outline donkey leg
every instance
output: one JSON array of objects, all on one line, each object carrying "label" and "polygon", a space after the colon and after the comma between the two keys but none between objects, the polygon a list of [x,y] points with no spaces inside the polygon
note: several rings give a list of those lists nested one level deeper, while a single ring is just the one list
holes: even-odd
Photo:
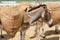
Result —
[{"label": "donkey leg", "polygon": [[40,28],[37,22],[36,23],[36,40],[40,40]]},{"label": "donkey leg", "polygon": [[22,40],[22,32],[20,32],[20,40]]},{"label": "donkey leg", "polygon": [[45,33],[44,26],[45,25],[44,22],[41,24],[42,28],[42,33],[41,37],[45,38],[46,36],[43,34]]},{"label": "donkey leg", "polygon": [[42,37],[45,38],[46,36],[44,34],[44,28],[42,28]]},{"label": "donkey leg", "polygon": [[2,31],[3,29],[1,25],[1,38],[5,38],[4,37],[2,34]]},{"label": "donkey leg", "polygon": [[25,40],[25,32],[23,30],[20,35],[21,35],[20,40]]},{"label": "donkey leg", "polygon": [[55,33],[58,34],[58,26],[55,26]]},{"label": "donkey leg", "polygon": [[25,31],[22,31],[22,40],[25,40]]},{"label": "donkey leg", "polygon": [[23,23],[21,32],[20,36],[21,34],[20,40],[25,40],[25,36],[26,30],[27,25],[25,24],[24,25]]},{"label": "donkey leg", "polygon": [[4,37],[2,34],[2,28],[1,30],[1,38],[5,38]]}]

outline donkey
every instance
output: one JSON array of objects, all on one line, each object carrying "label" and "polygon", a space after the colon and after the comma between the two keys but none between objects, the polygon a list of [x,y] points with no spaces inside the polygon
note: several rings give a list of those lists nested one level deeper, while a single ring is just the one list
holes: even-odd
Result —
[{"label": "donkey", "polygon": [[[23,19],[24,19],[23,26],[23,30],[21,31],[25,33],[22,34],[25,35],[26,31],[25,29],[28,28],[28,23],[30,25],[35,22],[36,22],[36,19],[37,21],[40,17],[41,13],[43,13],[44,9],[43,7],[40,7],[41,5],[34,7],[29,10],[26,9],[26,11],[25,9],[26,13]],[[27,22],[26,20],[27,18]],[[35,10],[35,8],[36,8],[36,9]],[[32,9],[33,9],[33,10],[32,11]],[[31,11],[30,12],[30,10],[31,10]],[[40,11],[39,12],[39,10],[40,10]],[[26,18],[26,16],[27,16],[27,17]],[[28,19],[28,17],[29,17],[29,18]]]},{"label": "donkey", "polygon": [[[49,27],[51,27],[55,25],[57,25],[55,27],[55,33],[58,33],[58,25],[56,24],[59,24],[60,22],[60,9],[59,11],[60,7],[58,5],[56,9],[56,7],[53,7],[54,9],[51,8],[49,7],[51,6],[47,7],[51,9],[50,10],[46,10],[48,8],[46,7],[45,7],[46,12],[48,12],[49,11],[50,13],[45,13],[40,16],[44,15],[43,16],[43,17],[40,18],[43,19],[43,22],[47,23]],[[46,4],[46,6],[47,6],[49,5]]]},{"label": "donkey", "polygon": [[[31,23],[37,22],[38,25],[40,23],[41,26],[41,20],[42,22],[47,20],[45,20],[45,16],[51,18],[49,15],[50,15],[50,12],[48,11],[46,4],[41,4],[37,6],[32,8],[29,10],[28,11],[26,14],[30,17],[30,21],[29,22],[31,24]],[[42,27],[36,27],[37,28],[37,31],[36,32],[39,31],[38,29]],[[47,19],[49,22],[51,19]],[[45,14],[47,14],[45,15]],[[47,15],[47,16],[46,15]],[[44,31],[44,30],[43,30]]]},{"label": "donkey", "polygon": [[[8,6],[8,5],[7,6],[1,6],[0,9],[1,12],[0,12],[0,21],[2,25],[5,26],[2,29],[4,29],[4,31],[6,31],[8,35],[9,34],[9,36],[14,37],[18,29],[18,26],[13,26],[13,25],[18,25],[19,24],[19,25],[22,25],[22,19],[24,18],[22,16],[24,16],[25,17],[24,13],[25,14],[25,8],[28,8],[28,9],[32,7],[31,4],[28,3],[26,2],[24,2],[20,4],[15,6]],[[16,22],[15,24],[13,20],[15,20],[16,19],[16,21],[18,21],[18,22]],[[1,36],[3,38],[3,36],[2,36],[2,30],[1,30]],[[19,18],[17,19],[18,16],[22,17],[22,18]],[[17,15],[15,15],[15,17],[13,17],[14,16],[13,14],[17,14]],[[10,20],[10,21],[4,21],[6,19],[6,20]],[[17,29],[11,29],[14,28],[14,27],[17,28]],[[15,30],[15,32],[12,32],[12,30]],[[18,22],[21,21],[20,23],[18,23]],[[18,21],[18,19],[21,19]],[[4,17],[5,19],[2,18]],[[7,22],[7,24],[5,24]],[[27,15],[26,16],[28,17]],[[8,25],[10,25],[8,26]],[[20,14],[20,15],[19,15]],[[12,19],[13,18],[13,19]],[[12,23],[13,22],[13,23]],[[8,23],[9,23],[9,24]],[[11,23],[11,24],[10,23]],[[20,27],[20,26],[19,27]]]}]

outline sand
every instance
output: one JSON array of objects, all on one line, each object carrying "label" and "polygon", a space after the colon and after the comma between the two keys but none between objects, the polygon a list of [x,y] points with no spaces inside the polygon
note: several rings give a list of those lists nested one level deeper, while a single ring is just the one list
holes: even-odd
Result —
[{"label": "sand", "polygon": [[[59,36],[60,38],[60,29],[59,31],[60,27],[58,27],[59,32],[58,30],[59,33],[57,34],[55,34],[55,30],[54,32],[55,29],[55,26],[54,26],[50,28],[49,29],[48,25],[45,25],[44,27],[45,33],[44,33],[46,36],[46,38],[42,39],[44,38],[40,37],[41,40],[60,40]],[[30,37],[34,36],[35,32],[35,27],[37,26],[29,26],[31,27],[26,30],[25,40],[36,40],[36,37],[30,38]],[[16,40],[20,40],[20,31],[17,32],[14,38],[9,38],[9,37],[5,31],[3,31],[3,34],[4,38],[2,39],[0,36],[0,40]],[[40,30],[40,33],[42,33],[42,27]]]}]

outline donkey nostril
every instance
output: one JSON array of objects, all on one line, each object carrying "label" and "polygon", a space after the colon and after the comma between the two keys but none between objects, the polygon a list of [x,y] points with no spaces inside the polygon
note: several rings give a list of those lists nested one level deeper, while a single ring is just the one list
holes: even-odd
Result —
[{"label": "donkey nostril", "polygon": [[49,14],[51,14],[50,12]]}]

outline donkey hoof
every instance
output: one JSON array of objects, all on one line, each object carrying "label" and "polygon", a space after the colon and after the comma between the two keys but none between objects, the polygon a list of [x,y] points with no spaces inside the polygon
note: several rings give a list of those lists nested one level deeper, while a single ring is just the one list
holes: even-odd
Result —
[{"label": "donkey hoof", "polygon": [[55,34],[58,34],[58,32],[55,32]]},{"label": "donkey hoof", "polygon": [[55,30],[55,34],[58,34],[58,32],[59,31]]},{"label": "donkey hoof", "polygon": [[5,37],[1,35],[1,38],[3,38]]},{"label": "donkey hoof", "polygon": [[39,35],[41,36],[39,37],[46,38],[46,36],[44,35]]},{"label": "donkey hoof", "polygon": [[42,38],[46,38],[45,34],[44,36],[43,34]]}]

